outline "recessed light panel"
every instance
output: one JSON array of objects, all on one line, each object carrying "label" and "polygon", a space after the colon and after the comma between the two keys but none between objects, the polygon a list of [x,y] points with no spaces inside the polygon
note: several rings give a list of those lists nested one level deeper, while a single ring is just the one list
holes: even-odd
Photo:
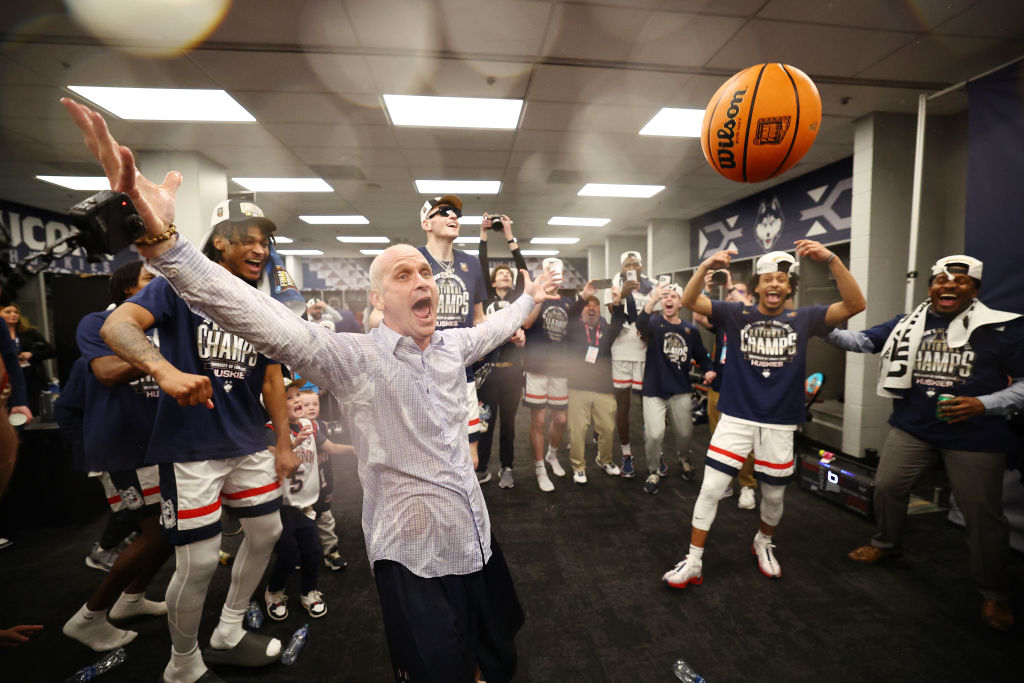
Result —
[{"label": "recessed light panel", "polygon": [[414,182],[418,192],[422,194],[438,195],[449,194],[464,194],[471,195],[496,194],[501,190],[501,181],[483,180],[435,180],[419,179]]},{"label": "recessed light panel", "polygon": [[337,236],[337,240],[342,243],[365,244],[386,244],[390,242],[389,238],[385,236]]},{"label": "recessed light panel", "polygon": [[578,192],[578,196],[618,197],[623,198],[649,198],[665,189],[664,185],[607,184],[593,183],[588,183]]},{"label": "recessed light panel", "polygon": [[563,226],[600,227],[608,224],[611,219],[607,218],[575,217],[555,216],[548,220],[548,225]]},{"label": "recessed light panel", "polygon": [[181,89],[159,88],[102,87],[69,85],[68,89],[120,118],[128,120],[165,121],[254,122],[255,118],[226,92],[219,89]]},{"label": "recessed light panel", "polygon": [[98,191],[110,189],[110,184],[108,178],[101,176],[92,177],[86,176],[60,176],[36,175],[37,179],[69,189],[76,190]]},{"label": "recessed light panel", "polygon": [[321,178],[265,178],[233,177],[232,180],[247,190],[254,192],[332,192],[335,190]]},{"label": "recessed light panel", "polygon": [[403,126],[493,129],[516,129],[523,104],[523,100],[505,99],[420,96],[384,94],[383,97],[389,117],[394,125]]},{"label": "recessed light panel", "polygon": [[368,220],[365,216],[359,215],[300,215],[299,219],[309,224],[324,225],[348,225],[369,224]]},{"label": "recessed light panel", "polygon": [[662,108],[639,132],[640,135],[655,136],[684,137],[700,138],[705,109]]}]

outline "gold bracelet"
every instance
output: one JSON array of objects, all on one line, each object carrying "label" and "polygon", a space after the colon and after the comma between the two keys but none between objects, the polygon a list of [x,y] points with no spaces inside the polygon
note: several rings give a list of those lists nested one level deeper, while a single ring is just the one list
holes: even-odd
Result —
[{"label": "gold bracelet", "polygon": [[135,241],[134,244],[138,246],[150,246],[169,239],[178,232],[177,231],[173,223],[162,233],[153,237],[143,238]]}]

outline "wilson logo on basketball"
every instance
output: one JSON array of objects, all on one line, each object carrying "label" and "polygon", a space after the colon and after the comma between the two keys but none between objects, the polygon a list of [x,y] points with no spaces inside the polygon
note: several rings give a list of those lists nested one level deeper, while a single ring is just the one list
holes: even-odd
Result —
[{"label": "wilson logo on basketball", "polygon": [[736,118],[740,112],[740,108],[747,90],[743,89],[734,93],[726,113],[727,119],[716,132],[718,140],[717,153],[720,168],[735,168],[735,156],[731,148],[734,146],[736,122]]},{"label": "wilson logo on basketball", "polygon": [[764,118],[758,120],[753,144],[758,145],[776,145],[781,144],[790,126],[791,117],[787,116],[778,117]]}]

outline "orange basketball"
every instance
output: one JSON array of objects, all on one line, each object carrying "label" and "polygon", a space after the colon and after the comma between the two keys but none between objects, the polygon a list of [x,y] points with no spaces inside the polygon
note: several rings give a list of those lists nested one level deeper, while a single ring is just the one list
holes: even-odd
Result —
[{"label": "orange basketball", "polygon": [[736,74],[724,83],[710,100],[703,117],[701,144],[706,159],[715,170],[728,179],[739,182],[759,182],[783,173],[799,161],[810,148],[820,128],[822,110],[820,97],[816,87],[809,77],[797,68],[779,63],[754,65]]}]

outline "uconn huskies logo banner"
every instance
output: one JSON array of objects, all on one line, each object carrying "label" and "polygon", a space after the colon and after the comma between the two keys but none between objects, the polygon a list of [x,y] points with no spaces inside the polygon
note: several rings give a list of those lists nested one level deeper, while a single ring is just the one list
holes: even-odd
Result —
[{"label": "uconn huskies logo banner", "polygon": [[991,308],[1024,313],[1024,290],[1021,286],[1021,263],[1024,258],[1024,240],[1020,239],[1024,225],[1024,193],[1020,190],[1024,175],[1024,64],[1019,63],[968,84],[968,150],[965,237],[965,252],[984,261],[983,286],[979,297]]},{"label": "uconn huskies logo banner", "polygon": [[807,238],[830,244],[849,240],[851,226],[852,159],[848,158],[692,219],[691,243],[694,265],[722,249],[737,249],[740,258],[751,258],[775,250],[792,250],[794,240]]}]

